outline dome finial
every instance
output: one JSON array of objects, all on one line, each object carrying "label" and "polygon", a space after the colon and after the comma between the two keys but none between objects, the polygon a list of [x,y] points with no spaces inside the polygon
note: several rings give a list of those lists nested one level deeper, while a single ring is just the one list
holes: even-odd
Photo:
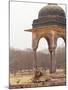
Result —
[{"label": "dome finial", "polygon": [[48,3],[48,5],[57,5],[57,3]]}]

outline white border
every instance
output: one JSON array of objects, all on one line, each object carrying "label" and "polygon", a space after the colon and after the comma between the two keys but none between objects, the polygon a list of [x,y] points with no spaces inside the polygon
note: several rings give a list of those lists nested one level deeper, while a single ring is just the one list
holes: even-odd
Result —
[{"label": "white border", "polygon": [[[8,59],[9,55],[9,30],[8,25],[9,27],[9,21],[8,23],[9,19],[8,16],[9,18],[9,12],[8,14],[9,9],[8,4],[8,0],[0,0],[0,90],[8,90],[7,86],[8,88],[9,74],[9,57]],[[66,3],[67,5],[67,17],[68,15],[68,3],[67,2],[68,0],[24,0],[27,1],[42,2],[57,3]],[[44,87],[40,88],[31,88],[28,90],[32,89],[30,90],[36,90],[34,89],[40,90],[49,89],[47,90],[52,90],[57,89],[55,90],[60,89],[58,90],[62,89],[60,90],[66,90],[68,87],[68,86],[55,86],[53,87],[48,87],[42,88]],[[67,23],[68,23],[68,16],[67,18]],[[68,70],[68,65],[66,65],[66,66]],[[68,43],[67,41],[66,47],[68,44]],[[67,24],[67,28],[68,28],[68,24]],[[68,76],[68,72],[67,70],[67,74]],[[67,80],[68,82],[68,78],[67,76]],[[67,30],[66,35],[68,32]],[[24,89],[26,90],[28,88]],[[15,1],[17,0],[12,0]],[[68,46],[67,49],[68,51]],[[19,0],[21,1],[23,0]],[[68,36],[67,39],[68,40]],[[66,84],[68,85],[68,83]],[[18,90],[20,90],[19,88]],[[68,61],[67,62],[68,64]]]}]

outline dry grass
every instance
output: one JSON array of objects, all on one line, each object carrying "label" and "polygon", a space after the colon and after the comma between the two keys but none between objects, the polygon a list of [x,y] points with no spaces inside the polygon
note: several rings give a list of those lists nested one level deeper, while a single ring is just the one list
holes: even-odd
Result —
[{"label": "dry grass", "polygon": [[[35,88],[37,86],[65,85],[65,74],[64,74],[64,71],[62,69],[58,69],[56,72],[56,73],[50,74],[48,69],[47,71],[43,73],[43,76],[40,77],[41,77],[34,81],[34,74],[21,74],[21,73],[17,73],[15,76],[14,74],[10,74],[10,85],[12,86],[12,85],[23,85],[23,84],[26,85],[26,84],[31,84],[31,85],[34,85]],[[37,81],[35,82],[35,81]],[[25,87],[27,87],[25,86]]]}]

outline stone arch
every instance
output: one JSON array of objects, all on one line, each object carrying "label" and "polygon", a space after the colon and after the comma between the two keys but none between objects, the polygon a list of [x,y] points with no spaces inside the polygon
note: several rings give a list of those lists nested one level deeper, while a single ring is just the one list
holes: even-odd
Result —
[{"label": "stone arch", "polygon": [[[64,67],[64,71],[66,67],[65,66],[66,62],[65,55],[65,51],[66,47],[65,46],[65,42],[63,38],[62,37],[58,37],[57,39],[57,43],[56,54],[57,63],[55,64],[57,64],[57,68]],[[60,62],[65,62],[61,64]],[[62,42],[62,43],[61,44],[61,42]],[[58,53],[60,54],[57,54]],[[60,61],[59,62],[59,60],[60,60]]]},{"label": "stone arch", "polygon": [[33,39],[32,44],[32,46],[33,50],[37,50],[40,39],[44,38],[47,42],[48,43],[47,37],[41,36],[36,37],[38,38]]},{"label": "stone arch", "polygon": [[66,44],[66,34],[65,36],[66,32],[65,34],[58,34],[57,37],[58,35],[57,39],[60,38],[62,38]]},{"label": "stone arch", "polygon": [[65,39],[62,37],[58,37],[57,40],[57,48],[58,46],[58,40],[61,39],[63,41],[59,41],[61,42],[64,41],[64,45],[65,43]]},{"label": "stone arch", "polygon": [[[46,38],[47,37],[43,37],[43,36],[39,38],[37,44],[37,50],[39,47],[39,45],[42,39],[44,39],[45,40],[45,44],[47,44],[47,49],[48,47],[48,42]],[[46,48],[46,47],[45,46],[45,48]]]},{"label": "stone arch", "polygon": [[[47,39],[43,36],[39,38],[38,43],[38,47],[36,51],[37,52],[38,52],[36,55],[38,63],[37,64],[38,67],[42,67],[43,68],[44,66],[45,71],[47,67],[48,69],[48,65],[47,66],[46,63],[48,64],[48,63],[49,61],[47,63],[47,59],[49,60],[49,57],[47,58],[46,57],[46,53],[49,54],[48,45]],[[42,52],[45,52],[45,57],[44,54]],[[44,61],[45,58],[45,63]],[[44,59],[43,57],[44,55]],[[39,53],[40,52],[42,53]],[[42,55],[43,55],[43,56],[42,57]]]},{"label": "stone arch", "polygon": [[47,46],[48,44],[48,42],[46,37],[44,36],[38,36],[35,40],[34,38],[34,42],[33,45],[34,43],[33,49],[34,59],[34,63],[33,61],[34,65],[34,69],[37,70],[39,68],[37,67],[41,65],[42,64],[38,64],[38,61],[37,50],[38,49],[40,40],[43,39],[47,41]]}]

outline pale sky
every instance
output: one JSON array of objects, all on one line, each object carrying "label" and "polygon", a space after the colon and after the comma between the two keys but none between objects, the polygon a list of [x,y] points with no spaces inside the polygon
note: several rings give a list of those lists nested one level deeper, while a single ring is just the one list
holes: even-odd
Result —
[{"label": "pale sky", "polygon": [[[30,32],[25,32],[24,30],[32,28],[32,24],[33,20],[38,18],[38,13],[41,8],[47,4],[32,3],[28,3],[18,2],[11,2],[10,5],[10,47],[15,48],[21,49],[32,48],[32,33]],[[39,48],[39,50],[43,49],[48,48],[48,46],[46,40],[42,38],[40,41],[39,46],[38,50]],[[59,38],[58,41],[57,46],[64,46],[65,45],[63,39]],[[65,5],[58,5],[61,6],[64,10],[66,13],[65,6]]]}]

